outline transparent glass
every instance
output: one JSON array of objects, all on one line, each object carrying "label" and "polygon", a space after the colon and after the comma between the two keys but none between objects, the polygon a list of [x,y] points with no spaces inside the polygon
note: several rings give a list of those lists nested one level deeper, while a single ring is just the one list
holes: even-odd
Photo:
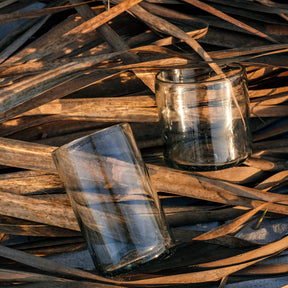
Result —
[{"label": "transparent glass", "polygon": [[156,99],[163,131],[164,147],[164,157],[168,165],[172,167],[186,170],[205,171],[227,168],[242,162],[251,154],[251,137],[249,127],[249,100],[245,70],[241,65],[235,64],[221,68],[224,74],[216,75],[210,68],[192,69],[174,69],[162,71],[156,75]]},{"label": "transparent glass", "polygon": [[157,195],[152,188],[147,170],[137,147],[129,124],[124,123],[101,130],[91,135],[76,140],[57,149],[53,153],[54,160],[69,197],[80,227],[95,265],[98,274],[105,276],[112,276],[129,271],[148,261],[168,253],[172,242]]}]

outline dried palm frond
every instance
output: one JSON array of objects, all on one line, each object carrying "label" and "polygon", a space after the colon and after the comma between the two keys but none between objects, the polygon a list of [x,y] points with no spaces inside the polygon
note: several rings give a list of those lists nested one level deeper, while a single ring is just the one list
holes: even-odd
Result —
[{"label": "dried palm frond", "polygon": [[[287,181],[287,146],[288,54],[288,6],[280,1],[192,0],[135,0],[99,2],[95,1],[41,1],[42,9],[35,9],[30,5],[38,1],[5,0],[0,3],[0,25],[19,24],[0,40],[0,221],[0,264],[0,281],[7,287],[126,287],[175,287],[179,286],[200,287],[217,284],[221,287],[233,282],[287,274],[287,264],[263,264],[262,259],[275,259],[287,249],[287,236],[265,245],[236,237],[235,233],[247,226],[262,222],[269,217],[286,219],[288,214]],[[45,258],[45,256],[85,249],[85,242],[81,236],[77,222],[51,157],[51,153],[56,147],[110,125],[121,121],[129,122],[150,174],[152,183],[159,196],[169,224],[176,238],[177,248],[173,256],[144,267],[134,275],[112,280],[100,277],[84,270],[65,266]],[[239,62],[246,68],[250,100],[251,125],[253,141],[253,155],[239,166],[216,172],[185,172],[166,167],[160,150],[162,143],[154,91],[154,79],[157,72],[165,68],[210,66],[218,73],[222,73],[221,66],[233,62]],[[182,226],[203,223],[218,221],[220,226],[204,233]],[[12,242],[20,236],[34,237],[22,241]],[[168,201],[177,198],[181,204],[176,201]]]}]

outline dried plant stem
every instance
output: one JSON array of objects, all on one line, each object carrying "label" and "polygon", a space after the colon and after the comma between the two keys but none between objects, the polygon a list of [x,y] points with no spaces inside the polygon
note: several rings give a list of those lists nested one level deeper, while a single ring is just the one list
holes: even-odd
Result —
[{"label": "dried plant stem", "polygon": [[49,225],[45,224],[36,224],[33,222],[29,223],[31,224],[0,224],[0,229],[3,233],[7,234],[16,235],[46,237],[70,237],[79,236],[80,233],[66,229],[64,229]]},{"label": "dried plant stem", "polygon": [[[66,93],[73,92],[75,91],[75,85],[79,87],[80,83],[73,80],[84,70],[91,67],[91,61],[88,63],[84,63],[74,66],[73,63],[64,65],[63,67],[48,71],[34,77],[30,77],[13,85],[3,89],[0,94],[0,101],[3,106],[2,107],[0,115],[0,122],[11,118],[22,112],[24,112],[39,105],[44,104],[54,99],[64,96],[60,94],[55,93],[55,91],[59,90],[63,92],[63,87],[66,84],[71,84]],[[97,78],[90,79],[88,74],[87,81],[95,81]]]},{"label": "dried plant stem", "polygon": [[202,57],[207,63],[218,75],[223,73],[220,67],[214,62],[210,56],[201,46],[197,41],[187,34],[185,32],[169,22],[161,18],[150,13],[140,6],[136,5],[129,10],[147,24],[164,33],[181,39],[187,43],[190,47],[194,49],[194,51]]},{"label": "dried plant stem", "polygon": [[[142,122],[156,122],[159,120],[155,99],[151,96],[144,96],[130,97],[125,97],[114,98],[107,97],[72,99],[67,99],[55,100],[27,112],[20,116],[35,115],[50,114],[66,116],[73,117],[83,117],[92,118],[96,121],[111,122],[115,121]],[[253,103],[250,105],[251,117],[265,117],[286,116],[288,109],[287,105],[272,105],[268,106],[260,105],[257,103]],[[266,137],[270,135],[273,131],[269,131],[253,137],[255,141],[262,140],[264,135]],[[274,131],[274,133],[284,133],[287,128],[285,124],[283,127],[277,127]],[[41,95],[42,102],[49,100]],[[33,99],[31,104],[40,103]],[[20,107],[16,107],[16,111],[20,111]],[[14,110],[10,110],[9,116],[11,114]],[[70,85],[70,89],[74,88]],[[27,110],[28,105],[25,106]]]},{"label": "dried plant stem", "polygon": [[69,206],[59,204],[55,205],[49,201],[41,200],[30,197],[23,196],[9,193],[0,192],[1,215],[5,215],[31,221],[35,221],[46,224],[72,230],[79,231],[79,227],[76,221],[75,216],[72,210]]},{"label": "dried plant stem", "polygon": [[103,283],[116,283],[120,284],[119,282],[111,280],[106,279],[91,273],[78,269],[72,268],[50,260],[42,258],[20,251],[13,249],[0,245],[0,256],[16,261],[20,263],[25,264],[31,267],[34,267],[43,271],[50,272],[53,274],[59,275],[59,274],[65,277],[76,277],[82,279],[90,280],[99,281]]},{"label": "dried plant stem", "polygon": [[288,145],[287,141],[286,139],[282,139],[278,137],[278,139],[274,140],[270,140],[253,143],[253,151],[257,152],[263,150],[271,148],[271,147],[276,148],[287,147]]},{"label": "dried plant stem", "polygon": [[287,243],[288,235],[280,240],[274,242],[264,246],[245,253],[236,256],[223,259],[216,261],[205,263],[197,265],[199,267],[217,267],[219,264],[224,266],[225,265],[231,265],[235,264],[240,263],[243,261],[249,261],[258,257],[263,257],[263,254],[270,255],[281,252],[283,250],[287,249]]},{"label": "dried plant stem", "polygon": [[274,188],[275,187],[280,186],[288,180],[288,170],[284,170],[286,171],[282,171],[275,174],[270,177],[269,177],[260,183],[255,186],[255,189],[258,189],[264,191],[268,191]]},{"label": "dried plant stem", "polygon": [[68,280],[66,280],[62,278],[40,274],[18,271],[16,270],[0,269],[0,277],[1,281],[6,282],[10,281],[8,280],[12,280],[15,282],[28,282],[32,280],[36,282],[39,281],[41,282],[46,281],[57,281],[71,282]]},{"label": "dried plant stem", "polygon": [[[25,19],[36,18],[42,16],[51,14],[67,10],[78,6],[81,5],[93,2],[95,1],[86,1],[86,2],[78,4],[71,5],[67,5],[62,7],[46,8],[41,9],[32,11],[25,11],[17,12],[6,14],[1,14],[0,17],[0,24],[2,24],[20,20]],[[63,2],[65,1],[60,1]]]},{"label": "dried plant stem", "polygon": [[0,64],[2,63],[18,49],[36,32],[42,27],[49,18],[49,16],[47,16],[45,17],[36,23],[28,30],[19,37],[16,40],[0,53]]},{"label": "dried plant stem", "polygon": [[[130,49],[130,48],[114,30],[106,23],[97,28],[104,39],[117,51],[126,51]],[[149,87],[151,91],[154,91],[154,79],[153,75],[146,73],[145,75],[143,70],[141,74],[138,70],[134,69],[134,73]],[[94,18],[95,14],[93,10],[88,6],[87,5],[76,8],[82,17],[87,20]],[[139,62],[140,60],[135,54],[129,53],[124,53],[120,56],[124,61],[124,63],[130,63]],[[81,3],[81,0],[70,0],[71,3]]]},{"label": "dried plant stem", "polygon": [[244,185],[250,183],[259,179],[263,176],[263,172],[260,165],[256,166],[251,164],[251,167],[240,166],[236,167],[228,168],[224,170],[215,171],[203,172],[194,172],[193,174],[197,175],[201,175],[209,178],[221,180],[226,181],[237,184]]},{"label": "dried plant stem", "polygon": [[[214,202],[229,204],[247,207],[257,207],[265,201],[277,201],[278,196],[272,193],[261,191],[247,187],[198,176],[169,168],[147,164],[154,187],[158,191],[167,192],[178,195],[187,196]],[[0,160],[0,164],[45,171],[56,172],[56,169],[52,160],[51,153],[56,147],[52,147],[38,144],[27,143],[23,141],[0,138],[0,155],[3,155]],[[288,214],[288,205],[270,204],[270,212]],[[180,176],[181,182],[178,181]]]},{"label": "dried plant stem", "polygon": [[256,208],[253,209],[225,224],[219,226],[209,231],[204,233],[201,235],[194,238],[192,239],[195,240],[210,240],[230,233],[234,233],[238,230],[240,225],[241,225],[248,220],[253,216],[259,211],[262,210],[270,205],[272,203],[266,203],[262,205],[261,205]]},{"label": "dried plant stem", "polygon": [[[255,189],[248,188],[246,187],[220,181],[197,176],[187,175],[178,171],[158,166],[148,164],[149,172],[154,188],[158,191],[167,192],[178,195],[220,203],[253,208],[257,207],[267,201],[273,201],[272,199],[277,200],[278,195],[269,194],[269,195],[262,191],[256,196]],[[275,213],[282,213],[287,215],[287,205],[271,204],[268,210]],[[181,178],[181,184],[177,179]]]},{"label": "dried plant stem", "polygon": [[[21,59],[14,59],[13,63],[1,64],[0,75],[4,77],[11,75],[17,75],[25,73],[38,73],[58,67],[69,62],[81,61],[84,57],[55,59],[50,61],[24,62],[15,63]],[[149,68],[156,68],[160,69],[164,67],[178,67],[188,65],[199,65],[199,59],[195,57],[194,59],[193,55],[187,55],[188,57],[184,57],[184,55],[177,53],[178,59],[174,58],[170,58],[160,59],[136,63],[132,66],[130,65],[115,67],[112,64],[104,68],[109,70],[114,69],[143,69],[140,67]],[[227,58],[229,62],[237,60],[236,55],[260,53],[263,51],[272,51],[280,45],[274,44],[276,45],[261,46],[257,49],[252,50],[248,48],[244,49],[232,49],[221,51],[212,51],[208,54],[214,59],[219,59],[216,61]],[[271,96],[278,93],[286,93],[288,89],[286,86],[274,88],[254,90],[250,90],[250,97],[255,98],[253,97]],[[159,50],[159,48],[150,45],[131,49],[131,51],[138,52],[136,51],[151,52],[160,52],[164,53],[164,50]],[[41,47],[31,48],[31,49],[39,51]],[[248,73],[248,79],[252,76]],[[57,38],[58,34],[52,38]],[[88,61],[90,57],[85,57]],[[25,61],[30,59],[23,58]],[[186,61],[189,57],[190,62]],[[232,56],[232,60],[228,58]],[[91,59],[93,62],[93,57]]]},{"label": "dried plant stem", "polygon": [[2,1],[2,3],[0,5],[0,9],[4,7],[12,4],[18,1],[19,0],[4,0],[6,1]]},{"label": "dried plant stem", "polygon": [[0,161],[2,165],[5,165],[24,168],[30,169],[39,168],[35,170],[41,170],[51,172],[56,172],[54,163],[53,162],[51,156],[52,151],[54,151],[56,147],[40,145],[40,144],[24,142],[25,141],[18,141],[10,139],[5,138],[1,138],[0,143],[0,151],[1,159]]},{"label": "dried plant stem", "polygon": [[288,161],[282,162],[284,161],[271,161],[259,158],[255,158],[251,157],[252,158],[247,159],[244,164],[250,166],[258,168],[264,171],[278,171],[283,170],[288,168]]},{"label": "dried plant stem", "polygon": [[148,279],[132,281],[130,283],[134,285],[149,285],[172,285],[190,283],[199,283],[203,282],[204,277],[207,280],[204,282],[216,281],[220,280],[225,277],[229,275],[252,265],[260,261],[265,259],[265,257],[252,261],[247,262],[243,264],[239,264],[232,266],[222,268],[214,269],[198,272],[185,273],[176,275],[157,277],[152,278]]},{"label": "dried plant stem", "polygon": [[[284,43],[287,28],[277,15],[287,19],[288,5],[265,0],[257,0],[268,7],[249,1],[212,0],[207,3],[201,0],[167,1],[116,0],[106,12],[101,2],[87,6],[91,1],[71,0],[72,5],[58,6],[64,4],[62,0],[42,1],[55,6],[51,9],[31,10],[27,12],[13,13],[38,1],[4,0],[0,5],[2,23],[24,18],[30,20],[0,41],[0,87],[0,136],[9,138],[0,138],[0,234],[1,240],[13,239],[13,235],[40,236],[39,240],[7,245],[10,249],[0,245],[1,268],[0,281],[7,287],[21,286],[28,288],[153,287],[202,286],[212,281],[224,288],[226,280],[241,281],[247,277],[281,276],[288,271],[287,265],[253,266],[259,261],[271,257],[288,248],[287,237],[267,245],[241,240],[228,234],[233,233],[255,217],[255,213],[269,209],[268,217],[283,217],[288,215],[288,196],[275,193],[287,183],[287,142],[281,136],[288,132],[284,119],[287,115],[287,45],[283,44],[266,45],[268,41],[276,43],[278,39]],[[58,146],[112,124],[123,121],[130,122],[139,148],[150,147],[142,150],[152,184],[159,196],[177,245],[174,256],[144,267],[135,278],[129,276],[119,279],[105,279],[94,274],[55,263],[31,254],[44,256],[83,248],[84,242],[71,206],[50,155]],[[187,172],[166,167],[158,145],[162,145],[155,100],[144,84],[154,91],[154,75],[161,69],[208,66],[222,77],[222,65],[237,61],[245,65],[248,76],[253,134],[253,156],[240,166],[214,172]],[[174,227],[214,220],[229,223],[206,233]],[[115,178],[123,176],[127,186],[136,181],[122,175],[130,172],[129,166],[107,157],[106,166],[123,165],[121,176],[112,174]],[[203,10],[206,14],[192,9],[191,4]],[[209,50],[205,51],[199,43],[206,43]],[[83,201],[77,197],[80,206],[84,209]],[[61,12],[57,15],[47,20],[51,14]],[[128,200],[120,195],[117,200]],[[140,197],[132,196],[136,203]],[[91,195],[92,204],[97,200]],[[207,12],[215,16],[207,16]]]},{"label": "dried plant stem", "polygon": [[[216,281],[231,274],[250,266],[268,257],[273,253],[278,253],[287,247],[287,240],[286,238],[275,242],[266,246],[244,254],[229,258],[233,260],[232,265],[222,268],[218,268],[199,272],[185,273],[177,275],[152,277],[147,279],[127,281],[120,281],[103,278],[94,274],[77,269],[67,267],[61,264],[56,263],[52,261],[33,256],[24,252],[18,251],[2,246],[0,246],[0,256],[43,270],[55,275],[62,275],[66,278],[73,277],[77,277],[83,280],[87,280],[100,281],[101,283],[114,284],[128,286],[132,286],[136,287],[140,285],[147,287],[157,285],[163,285],[197,283],[213,281]],[[254,251],[258,251],[253,256]],[[235,263],[241,263],[239,264],[234,264]]]},{"label": "dried plant stem", "polygon": [[222,18],[222,19],[234,24],[260,37],[262,37],[274,43],[278,43],[279,42],[275,40],[269,36],[246,24],[222,12],[203,2],[196,0],[184,0],[184,1],[193,5],[208,12],[217,16],[218,17]]},{"label": "dried plant stem", "polygon": [[[284,123],[277,126],[274,127],[276,128],[269,129],[266,131],[261,132],[263,133],[258,133],[257,135],[253,136],[253,141],[255,141],[255,142],[264,140],[268,138],[277,136],[282,134],[287,133],[288,129],[288,124]],[[283,109],[279,109],[278,117],[279,116],[287,116],[288,107],[283,105],[282,108],[281,106],[277,108],[281,108]],[[284,112],[283,114],[280,112]],[[272,146],[271,148],[273,148]]]}]

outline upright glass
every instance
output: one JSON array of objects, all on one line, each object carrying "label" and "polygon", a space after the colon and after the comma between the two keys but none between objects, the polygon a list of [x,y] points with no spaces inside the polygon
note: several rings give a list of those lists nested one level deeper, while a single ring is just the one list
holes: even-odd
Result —
[{"label": "upright glass", "polygon": [[53,156],[55,163],[70,199],[75,214],[93,260],[98,274],[109,277],[128,271],[161,255],[166,255],[172,243],[162,212],[157,195],[152,188],[147,170],[137,147],[129,124],[120,124],[102,130],[86,137],[78,139],[55,150]]},{"label": "upright glass", "polygon": [[188,69],[173,69],[161,71],[156,77],[156,99],[163,131],[164,147],[164,157],[169,166],[186,170],[199,171],[217,170],[230,167],[244,161],[251,154],[251,137],[249,127],[249,98],[245,70],[241,65],[233,64],[222,68],[223,74],[217,75],[210,68]]}]

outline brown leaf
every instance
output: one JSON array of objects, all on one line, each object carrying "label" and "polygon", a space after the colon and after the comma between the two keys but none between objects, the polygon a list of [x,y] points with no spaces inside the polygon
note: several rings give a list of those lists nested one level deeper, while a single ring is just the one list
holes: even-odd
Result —
[{"label": "brown leaf", "polygon": [[272,203],[266,203],[246,213],[227,223],[217,227],[197,237],[193,238],[193,240],[197,240],[200,241],[213,239],[227,234],[236,232],[239,228],[239,226],[246,222],[250,218],[258,212],[263,209],[270,206],[269,205]]}]

